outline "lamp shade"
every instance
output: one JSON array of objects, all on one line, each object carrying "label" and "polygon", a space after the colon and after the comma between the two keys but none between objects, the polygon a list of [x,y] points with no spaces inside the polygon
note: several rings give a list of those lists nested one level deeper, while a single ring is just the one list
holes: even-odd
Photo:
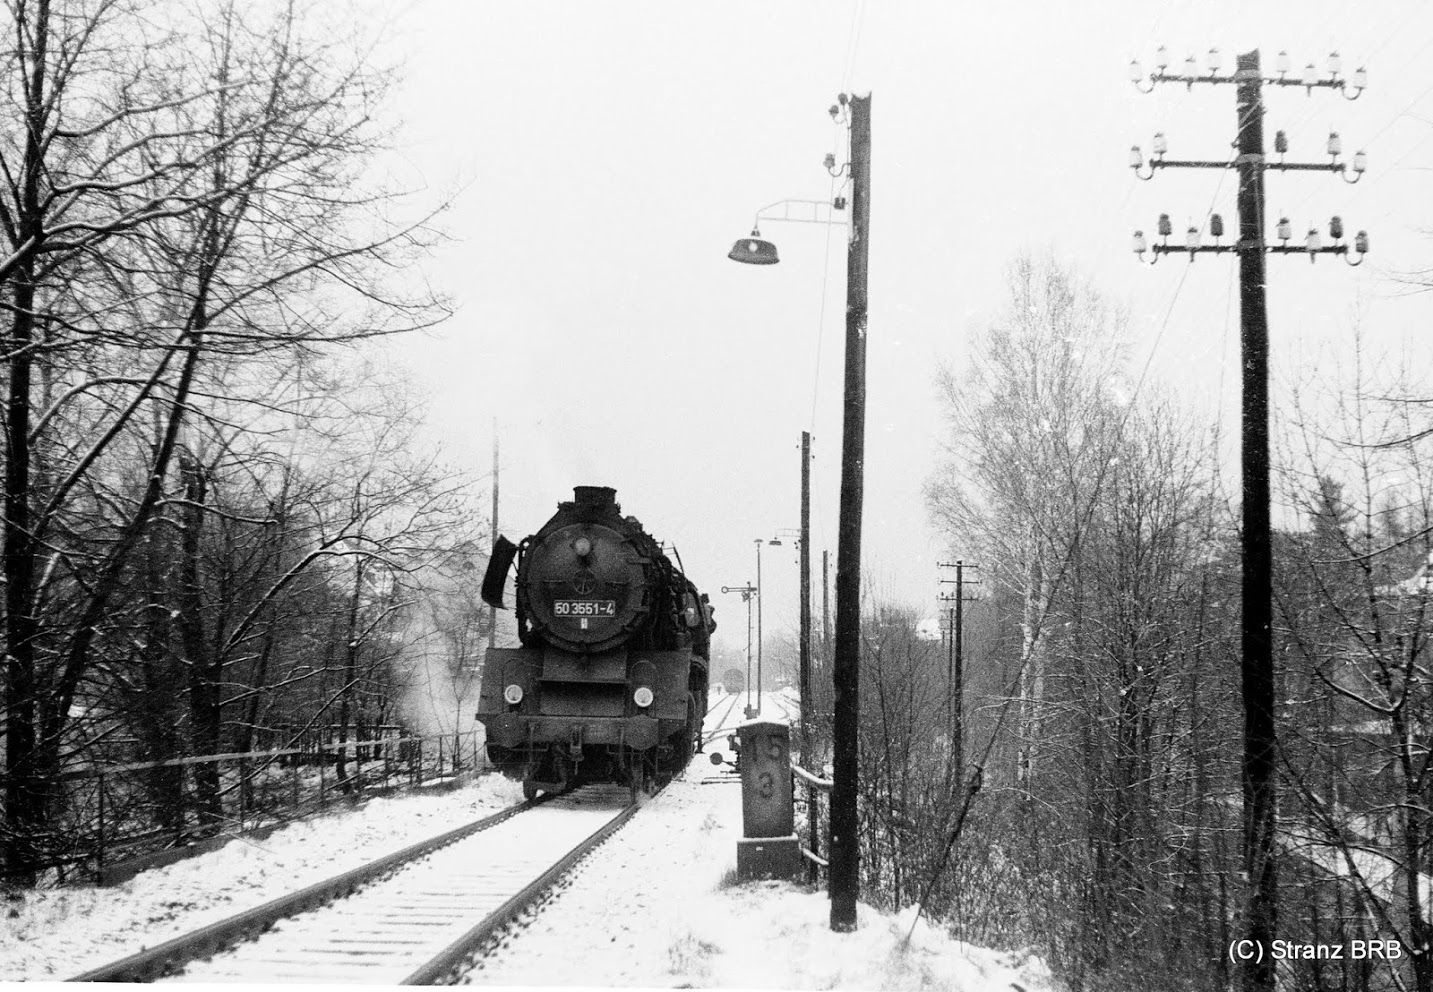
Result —
[{"label": "lamp shade", "polygon": [[729,259],[747,264],[764,265],[776,264],[780,260],[774,243],[761,239],[759,230],[754,229],[750,237],[737,240],[728,255]]}]

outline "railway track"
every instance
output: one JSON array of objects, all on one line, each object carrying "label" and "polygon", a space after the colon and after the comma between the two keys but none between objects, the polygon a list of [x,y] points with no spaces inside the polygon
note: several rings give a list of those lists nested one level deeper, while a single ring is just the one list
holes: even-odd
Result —
[{"label": "railway track", "polygon": [[150,981],[170,976],[177,981],[434,984],[454,972],[499,929],[539,899],[557,879],[625,822],[638,808],[625,788],[588,787],[572,793],[526,803],[288,897],[173,940],[135,956],[75,977],[75,981]]},{"label": "railway track", "polygon": [[[704,723],[702,741],[704,746],[721,736],[731,733],[735,726],[732,717],[741,698],[741,694],[728,694],[709,707]],[[713,715],[720,711],[720,716]]]}]

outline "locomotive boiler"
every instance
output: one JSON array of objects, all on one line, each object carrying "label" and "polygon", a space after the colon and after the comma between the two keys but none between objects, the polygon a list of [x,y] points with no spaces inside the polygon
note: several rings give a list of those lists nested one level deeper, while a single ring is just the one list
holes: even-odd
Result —
[{"label": "locomotive boiler", "polygon": [[515,545],[499,535],[483,582],[482,599],[502,609],[505,580],[516,556],[516,616],[521,647],[489,650],[484,666],[477,719],[485,725],[489,761],[510,777],[522,780],[527,797],[588,782],[619,782],[637,790],[658,786],[680,770],[698,746],[707,700],[710,635],[715,628],[711,605],[634,516],[623,516],[613,488],[578,485],[572,501],[559,503],[556,514],[537,532]]}]

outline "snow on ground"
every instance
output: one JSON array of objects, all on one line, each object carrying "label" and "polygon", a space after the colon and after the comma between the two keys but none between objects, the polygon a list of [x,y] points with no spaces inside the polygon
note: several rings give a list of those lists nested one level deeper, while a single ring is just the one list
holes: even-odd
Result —
[{"label": "snow on ground", "polygon": [[675,781],[579,867],[571,885],[561,890],[529,924],[466,979],[474,985],[828,989],[833,988],[950,990],[954,992],[1042,992],[1056,988],[1041,961],[958,944],[922,920],[909,943],[914,911],[894,916],[860,905],[857,933],[837,934],[830,931],[828,895],[797,884],[771,881],[734,884],[737,839],[741,836],[741,792],[737,783],[701,784],[712,770],[698,755],[683,780]]},{"label": "snow on ground", "polygon": [[[584,861],[568,884],[466,979],[474,985],[628,987],[937,989],[953,992],[1052,992],[1057,986],[1040,960],[961,945],[923,920],[912,931],[913,911],[892,916],[861,905],[857,933],[839,935],[829,930],[829,902],[826,893],[788,882],[734,883],[737,839],[741,836],[741,788],[698,755],[685,775],[642,808],[627,825]],[[491,774],[448,794],[386,797],[277,831],[264,841],[235,841],[216,852],[146,872],[115,888],[77,887],[24,894],[23,900],[0,905],[0,981],[63,979],[303,887],[518,801],[519,786]],[[710,746],[725,749],[725,730]]]},{"label": "snow on ground", "polygon": [[329,814],[281,828],[264,840],[236,839],[215,852],[144,872],[113,888],[78,886],[24,893],[19,901],[0,902],[0,980],[62,980],[318,882],[521,801],[521,785],[491,774],[464,788],[443,794],[401,794],[373,799],[355,808],[336,808]]}]

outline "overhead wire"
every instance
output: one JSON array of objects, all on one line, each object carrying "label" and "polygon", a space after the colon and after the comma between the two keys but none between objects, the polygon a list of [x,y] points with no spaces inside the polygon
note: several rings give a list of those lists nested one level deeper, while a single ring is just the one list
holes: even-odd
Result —
[{"label": "overhead wire", "polygon": [[[1410,111],[1433,91],[1432,84],[1406,103],[1368,137],[1359,142],[1359,147],[1366,148],[1406,116],[1410,116]],[[1366,64],[1394,38],[1404,32],[1407,22],[1406,18],[1398,21],[1390,30],[1383,40],[1361,63]],[[1432,39],[1417,48],[1388,78],[1396,79],[1414,62],[1422,58],[1433,43]],[[1290,213],[1299,211],[1322,190],[1314,187],[1296,202]],[[1390,171],[1421,147],[1420,142],[1386,168]],[[1301,126],[1313,118],[1320,108],[1314,107],[1300,117],[1297,126]]]},{"label": "overhead wire", "polygon": [[[1167,329],[1174,309],[1182,293],[1191,266],[1187,266],[1172,294],[1163,319],[1147,358],[1134,387],[1133,393],[1116,430],[1116,439],[1122,439],[1128,419],[1133,410],[1152,362]],[[1219,384],[1216,421],[1216,436],[1222,435],[1222,422],[1223,408],[1222,397],[1227,360],[1228,339],[1233,300],[1233,288],[1235,281],[1235,274],[1231,269],[1226,298],[1224,325],[1220,353]],[[1107,458],[1097,474],[1094,491],[1090,497],[1089,512],[1093,513],[1094,503],[1102,486],[1105,474],[1111,462]],[[1224,180],[1227,170],[1222,170],[1205,216],[1206,223],[1212,213]],[[979,766],[983,766],[999,733],[998,724],[986,748]],[[1003,724],[1013,699],[1007,698],[1000,712],[999,724]],[[1062,578],[1065,570],[1069,563],[1068,559],[1061,564],[1060,572],[1056,579],[1057,584]],[[1017,682],[1022,677],[1025,660],[1022,659],[1020,667],[1015,676]],[[1387,38],[1375,51],[1382,49],[1388,42]],[[1410,108],[1406,108],[1397,116],[1401,117]],[[1166,11],[1162,11],[1160,15],[1161,21]],[[1126,203],[1129,198],[1128,193],[1125,198]],[[1241,131],[1244,122],[1240,121]]]},{"label": "overhead wire", "polygon": [[[1163,339],[1188,277],[1192,265],[1185,268],[1169,300],[1155,338],[1116,428],[1116,442],[1111,451],[1117,451],[1155,356]],[[1099,467],[1092,492],[1084,516],[1086,521],[1092,515],[1106,476],[1116,456],[1112,453]],[[1007,697],[1001,707],[996,727],[987,743],[976,773],[987,760],[1015,697]],[[1221,170],[1205,214],[1205,222],[1212,214],[1228,170]],[[1059,585],[1073,558],[1071,554],[1061,564],[1054,582]],[[1027,657],[1022,659],[1014,677],[1016,685],[1022,677]],[[1225,360],[1221,347],[1220,388],[1221,395]],[[1130,186],[1121,201],[1127,205],[1134,188]],[[1039,637],[1044,618],[1037,619],[1035,637]],[[1081,442],[1081,457],[1090,440],[1088,435]],[[1228,318],[1226,306],[1225,342],[1227,342]],[[1167,9],[1160,14],[1161,21]]]},{"label": "overhead wire", "polygon": [[[819,403],[825,323],[831,271],[831,248],[833,223],[827,225],[823,257],[823,271],[819,304],[811,405],[807,427],[815,443],[816,414]],[[866,4],[866,0],[854,0],[846,45],[842,63],[840,92],[847,94],[858,54]],[[838,117],[833,120],[834,146],[840,148],[845,143],[849,150],[849,129]],[[818,495],[819,487],[813,487],[811,497],[812,518],[822,521],[826,519]],[[832,203],[839,189],[840,175],[831,176],[827,202]],[[822,542],[826,543],[826,534],[823,527]]]},{"label": "overhead wire", "polygon": [[866,0],[857,0],[853,10],[852,22],[849,35],[841,84],[841,90],[845,92],[849,90],[850,81],[856,61],[864,18]]}]

